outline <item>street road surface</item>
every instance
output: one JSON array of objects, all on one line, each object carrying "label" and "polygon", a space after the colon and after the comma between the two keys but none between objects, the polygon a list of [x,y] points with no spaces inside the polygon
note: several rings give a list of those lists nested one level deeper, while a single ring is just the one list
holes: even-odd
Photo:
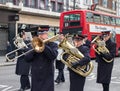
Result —
[{"label": "street road surface", "polygon": [[[0,67],[0,91],[17,91],[19,88],[20,87],[19,76],[15,74],[15,65],[10,65],[12,66],[6,66]],[[119,91],[120,89],[120,58],[116,58],[115,60],[114,67],[113,71],[112,78],[110,86],[110,91]],[[85,90],[83,91],[102,91],[102,87],[101,84],[97,84],[96,81],[96,72],[97,68],[96,70],[97,65],[94,61],[93,59],[94,66],[94,70],[92,72],[87,78],[85,86]],[[55,82],[55,91],[69,91],[69,73],[66,67],[65,70],[65,83],[56,84]],[[57,75],[57,70],[55,70],[55,79]],[[29,91],[31,90],[26,90]]]}]

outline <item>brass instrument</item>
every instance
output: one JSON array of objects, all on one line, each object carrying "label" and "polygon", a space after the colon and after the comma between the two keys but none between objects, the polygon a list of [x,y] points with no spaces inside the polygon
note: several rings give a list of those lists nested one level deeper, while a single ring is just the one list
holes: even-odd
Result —
[{"label": "brass instrument", "polygon": [[45,43],[52,42],[58,39],[59,34],[56,35],[48,39],[44,40],[39,39],[38,37],[34,37],[32,41],[32,45],[33,49],[37,52],[42,52],[43,51],[45,47]]},{"label": "brass instrument", "polygon": [[[96,53],[100,55],[100,53],[107,54],[109,54],[110,53],[108,49],[107,50],[105,41],[100,39],[100,36],[96,36],[98,37],[95,37],[91,43],[95,43],[96,44],[96,48],[95,45],[92,46],[95,51],[96,52],[98,52]],[[105,62],[109,63],[113,61],[113,60],[114,59],[108,60],[103,57],[102,58]]]},{"label": "brass instrument", "polygon": [[[68,42],[66,38],[62,39],[64,40],[59,44],[59,47],[63,49],[65,52],[64,51],[61,55],[61,61],[65,64],[71,69],[75,72],[84,77],[88,76],[92,71],[93,69],[93,63],[91,62],[90,61],[87,65],[81,66],[76,67],[78,68],[73,68],[71,63],[73,62],[77,62],[78,60],[83,58],[84,56],[79,50]],[[68,59],[67,57],[65,61],[64,56],[67,54],[69,54]],[[76,51],[71,51],[70,49],[74,49]]]},{"label": "brass instrument", "polygon": [[35,50],[37,52],[41,52],[45,49],[44,48],[45,43],[52,42],[56,40],[57,40],[59,35],[55,35],[57,36],[54,36],[48,39],[44,40],[42,40],[37,37],[35,37],[33,38],[31,43],[27,44],[28,45],[32,45],[33,48],[32,49],[27,51],[27,52],[20,54],[22,55],[17,55],[13,58],[10,59],[9,57],[10,55],[15,53],[19,50],[25,47],[26,46],[16,47],[19,48],[10,52],[5,55],[7,60],[9,61],[13,61],[18,58],[28,53],[33,50]]}]

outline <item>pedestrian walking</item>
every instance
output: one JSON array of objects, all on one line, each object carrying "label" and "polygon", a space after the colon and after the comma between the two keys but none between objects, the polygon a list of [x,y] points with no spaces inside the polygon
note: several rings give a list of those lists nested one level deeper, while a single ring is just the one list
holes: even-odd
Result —
[{"label": "pedestrian walking", "polygon": [[[58,55],[56,61],[56,69],[58,69],[58,74],[56,78],[55,82],[59,84],[61,82],[65,82],[64,72],[65,64],[61,62],[61,53],[65,50],[63,50],[59,48],[58,51]],[[64,36],[61,32],[59,38],[59,40],[57,42],[58,46],[59,44],[62,40],[63,40]]]}]

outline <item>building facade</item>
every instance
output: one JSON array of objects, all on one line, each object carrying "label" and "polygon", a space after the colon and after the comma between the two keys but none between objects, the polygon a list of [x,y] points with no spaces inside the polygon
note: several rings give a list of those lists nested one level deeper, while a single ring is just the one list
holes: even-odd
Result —
[{"label": "building facade", "polygon": [[29,28],[40,25],[49,25],[53,30],[55,29],[59,29],[59,21],[60,13],[64,11],[67,11],[75,9],[90,9],[92,4],[97,4],[96,9],[94,10],[98,11],[107,12],[112,14],[116,14],[116,9],[117,11],[119,10],[115,7],[120,6],[115,4],[119,1],[115,0],[0,0],[0,15],[1,13],[0,22],[0,55],[4,55],[6,53],[7,45],[7,41],[11,41],[10,42],[13,46],[13,40],[16,35],[20,32],[20,28],[24,25],[28,28]]}]

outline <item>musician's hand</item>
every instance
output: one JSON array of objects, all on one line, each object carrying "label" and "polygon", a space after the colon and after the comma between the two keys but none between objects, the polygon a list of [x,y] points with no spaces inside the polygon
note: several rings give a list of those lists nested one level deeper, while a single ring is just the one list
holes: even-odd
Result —
[{"label": "musician's hand", "polygon": [[102,58],[104,55],[102,52],[98,52],[101,54],[99,54]]},{"label": "musician's hand", "polygon": [[80,65],[79,62],[73,62],[71,63],[73,68],[76,68]]},{"label": "musician's hand", "polygon": [[70,53],[74,54],[78,53],[78,49],[74,48],[70,48]]}]

